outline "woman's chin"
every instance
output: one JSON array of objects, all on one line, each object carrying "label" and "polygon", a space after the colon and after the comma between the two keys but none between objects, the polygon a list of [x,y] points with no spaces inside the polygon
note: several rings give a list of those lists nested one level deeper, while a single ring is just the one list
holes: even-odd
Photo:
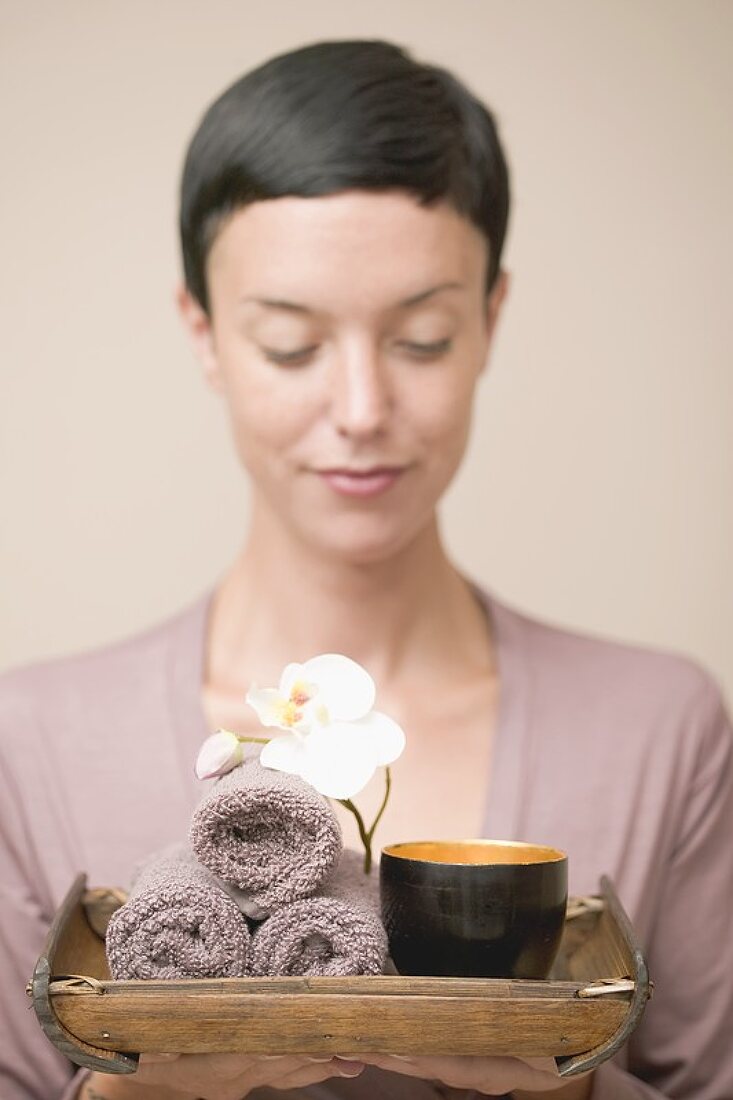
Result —
[{"label": "woman's chin", "polygon": [[416,521],[412,524],[407,523],[405,517],[401,517],[399,522],[395,522],[396,517],[390,517],[391,523],[384,517],[381,522],[375,516],[359,519],[353,516],[341,522],[332,521],[315,531],[309,531],[307,537],[311,546],[335,564],[340,562],[345,565],[364,566],[384,564],[402,554],[429,524]]}]

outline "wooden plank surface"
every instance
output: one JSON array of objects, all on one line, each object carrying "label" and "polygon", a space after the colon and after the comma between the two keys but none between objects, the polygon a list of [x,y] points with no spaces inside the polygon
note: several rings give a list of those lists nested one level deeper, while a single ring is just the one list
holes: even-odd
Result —
[{"label": "wooden plank surface", "polygon": [[67,1029],[86,1042],[121,1051],[303,1053],[371,1052],[548,1055],[585,1051],[603,1041],[620,1026],[629,1008],[623,998],[598,999],[517,997],[495,1000],[479,997],[317,994],[180,993],[172,997],[164,991],[141,996],[133,991],[112,996],[60,994],[54,997],[55,1009]]}]

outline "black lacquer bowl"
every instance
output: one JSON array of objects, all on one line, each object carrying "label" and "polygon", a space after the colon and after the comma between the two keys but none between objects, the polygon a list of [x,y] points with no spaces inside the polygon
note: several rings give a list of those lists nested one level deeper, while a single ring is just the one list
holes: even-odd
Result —
[{"label": "black lacquer bowl", "polygon": [[407,842],[386,847],[381,854],[380,877],[382,916],[388,935],[392,960],[400,974],[434,976],[545,978],[551,969],[561,939],[567,902],[567,856],[556,849],[527,843],[484,840]]}]

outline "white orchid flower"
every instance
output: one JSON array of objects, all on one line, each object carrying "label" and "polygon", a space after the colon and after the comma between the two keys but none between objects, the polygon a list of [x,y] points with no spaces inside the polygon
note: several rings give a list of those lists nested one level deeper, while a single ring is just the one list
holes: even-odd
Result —
[{"label": "white orchid flower", "polygon": [[402,752],[405,742],[404,734],[399,725],[386,715],[373,711],[363,718],[349,722],[334,722],[316,729],[305,735],[297,733],[274,737],[262,750],[259,761],[263,766],[299,775],[323,795],[340,800],[350,799],[366,786],[378,766],[392,763]]},{"label": "white orchid flower", "polygon": [[351,659],[337,654],[328,654],[310,659],[303,664],[291,663],[283,670],[278,689],[260,689],[252,685],[245,699],[255,710],[263,725],[307,733],[315,726],[341,720],[349,721],[361,718],[369,712],[373,704],[376,692],[373,680],[363,668]]},{"label": "white orchid flower", "polygon": [[[281,731],[270,738],[262,738],[220,730],[210,736],[201,747],[196,763],[196,774],[201,780],[221,776],[243,762],[246,743],[255,742],[264,743],[259,759],[262,766],[299,776],[326,797],[339,800],[354,816],[365,851],[364,870],[368,875],[372,866],[372,840],[389,798],[391,787],[390,764],[399,757],[405,746],[405,736],[399,725],[386,715],[372,709],[376,694],[374,682],[365,669],[349,658],[338,654],[324,654],[300,664],[289,664],[284,670],[277,688],[260,689],[254,683],[245,697],[264,726]],[[368,829],[352,799],[369,782],[378,766],[385,766],[385,795],[374,820]]]},{"label": "white orchid flower", "polygon": [[266,767],[298,775],[327,797],[349,800],[368,783],[378,766],[392,763],[402,752],[405,742],[403,730],[391,718],[372,709],[376,691],[373,680],[365,670],[353,660],[339,654],[324,654],[300,664],[289,664],[283,672],[278,689],[250,689],[246,700],[253,706],[264,725],[285,730],[285,734],[276,736],[265,745],[260,756],[260,763]]}]

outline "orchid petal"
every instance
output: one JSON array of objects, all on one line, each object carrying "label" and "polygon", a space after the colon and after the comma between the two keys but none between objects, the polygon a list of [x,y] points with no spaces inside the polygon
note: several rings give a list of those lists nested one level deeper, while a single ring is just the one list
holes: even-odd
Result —
[{"label": "orchid petal", "polygon": [[305,733],[309,732],[314,720],[312,708],[308,703],[301,710],[301,716],[299,719],[282,726],[281,728],[291,729],[300,733]]},{"label": "orchid petal", "polygon": [[195,773],[199,779],[206,779],[221,776],[241,763],[243,756],[243,746],[235,734],[228,731],[220,730],[208,737],[204,742],[199,751],[195,766]]},{"label": "orchid petal", "polygon": [[405,746],[405,735],[398,723],[388,716],[378,711],[373,711],[352,724],[355,729],[367,736],[373,753],[376,764],[383,765],[390,764],[400,756]]},{"label": "orchid petal", "polygon": [[295,682],[306,678],[304,665],[296,663],[289,663],[283,671],[280,678],[278,691],[282,697],[288,698]]},{"label": "orchid petal", "polygon": [[366,786],[374,773],[376,766],[375,756],[369,741],[362,736],[355,723],[335,723],[309,734],[307,739],[302,776],[321,793],[328,797],[342,799],[351,798]]},{"label": "orchid petal", "polygon": [[256,712],[262,725],[269,727],[289,728],[281,722],[281,711],[279,706],[282,697],[277,689],[261,689],[253,684],[247,692],[246,701]]},{"label": "orchid petal", "polygon": [[315,682],[319,688],[318,703],[326,706],[332,721],[352,721],[360,718],[367,714],[373,705],[376,692],[374,681],[366,670],[356,662],[347,657],[337,654],[325,654],[309,659],[302,667],[304,678]]},{"label": "orchid petal", "polygon": [[275,737],[264,746],[259,758],[260,764],[264,767],[296,775],[302,775],[303,771],[305,755],[305,743],[302,737],[292,734]]}]

